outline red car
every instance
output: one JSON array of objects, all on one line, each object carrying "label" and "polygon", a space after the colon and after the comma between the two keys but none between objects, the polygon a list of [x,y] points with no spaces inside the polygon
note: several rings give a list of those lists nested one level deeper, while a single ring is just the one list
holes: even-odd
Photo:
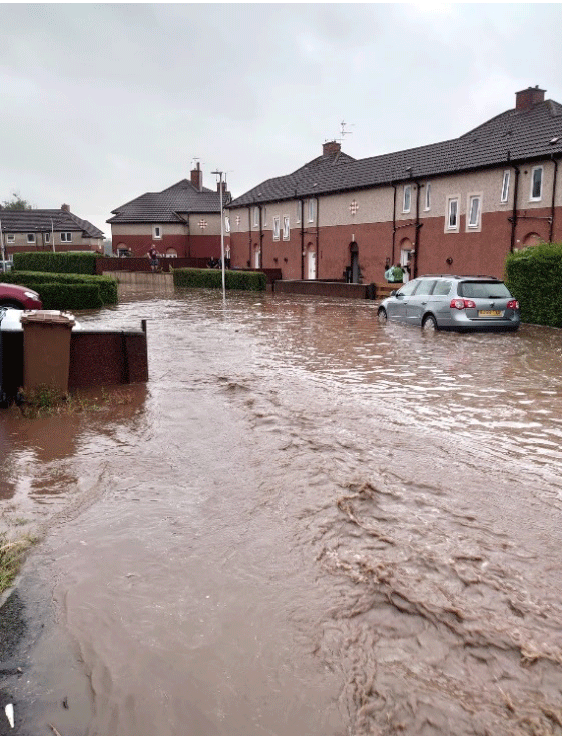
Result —
[{"label": "red car", "polygon": [[42,309],[42,303],[39,294],[31,289],[14,284],[0,283],[0,307],[10,307],[23,310],[28,309]]}]

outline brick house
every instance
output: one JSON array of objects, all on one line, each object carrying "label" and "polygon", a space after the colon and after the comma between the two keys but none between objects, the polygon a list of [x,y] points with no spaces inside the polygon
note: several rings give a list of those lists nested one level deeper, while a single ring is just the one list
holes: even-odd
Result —
[{"label": "brick house", "polygon": [[38,250],[43,251],[102,251],[104,233],[89,222],[78,217],[70,212],[69,204],[63,204],[60,210],[46,209],[16,210],[0,210],[0,218],[3,243],[7,258],[18,252]]},{"label": "brick house", "polygon": [[516,94],[516,106],[456,139],[360,160],[347,156],[335,140],[324,144],[322,154],[289,175],[269,179],[227,204],[231,225],[231,267],[281,268],[284,279],[332,279],[366,283],[381,282],[388,262],[408,264],[412,276],[425,273],[479,273],[503,277],[506,253],[544,240],[560,241],[562,237],[562,193],[560,165],[562,153],[562,104],[544,98],[545,90],[531,87]]},{"label": "brick house", "polygon": [[[129,255],[144,258],[153,244],[161,255],[172,257],[195,258],[219,258],[221,254],[220,201],[219,182],[215,191],[202,186],[202,172],[198,163],[191,173],[190,180],[184,179],[160,192],[144,194],[112,211],[113,217],[106,221],[111,225],[112,239],[112,250],[118,255]],[[224,247],[227,255],[229,248],[229,236],[224,228]],[[230,196],[223,184],[223,206],[228,203]]]}]

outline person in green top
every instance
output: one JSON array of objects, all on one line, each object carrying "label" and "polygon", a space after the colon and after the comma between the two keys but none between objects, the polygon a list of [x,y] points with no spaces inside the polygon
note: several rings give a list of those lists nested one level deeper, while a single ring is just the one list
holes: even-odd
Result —
[{"label": "person in green top", "polygon": [[394,266],[392,266],[386,271],[384,275],[387,281],[391,283],[397,283],[403,281],[403,271],[399,263]]}]

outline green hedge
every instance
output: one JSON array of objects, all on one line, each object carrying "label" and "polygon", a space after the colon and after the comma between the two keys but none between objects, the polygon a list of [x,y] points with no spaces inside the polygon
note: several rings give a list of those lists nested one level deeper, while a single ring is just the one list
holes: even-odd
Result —
[{"label": "green hedge", "polygon": [[[118,285],[116,280],[107,276],[97,276],[70,274],[12,271],[1,276],[2,281],[30,287],[37,291],[43,299],[43,286],[47,284],[72,285],[85,285],[96,286],[103,305],[118,304]],[[85,306],[74,308],[90,308]],[[49,308],[63,308],[58,306]]]},{"label": "green hedge", "polygon": [[96,275],[96,260],[99,256],[93,252],[24,252],[22,253],[14,253],[13,257],[14,269],[20,271],[35,271],[57,273],[79,274]]},{"label": "green hedge", "polygon": [[40,290],[40,294],[44,309],[68,310],[95,309],[104,306],[100,293],[100,289],[98,285],[94,284],[78,284],[46,283],[41,285]]},{"label": "green hedge", "polygon": [[521,320],[526,323],[558,327],[562,327],[562,243],[542,243],[537,246],[526,248],[508,255],[505,266],[505,282],[512,294],[520,303]]},{"label": "green hedge", "polygon": [[[182,287],[207,288],[214,289],[222,289],[222,273],[220,269],[200,269],[185,268],[173,270],[173,282],[175,286]],[[263,291],[266,289],[266,275],[261,272],[247,271],[225,270],[225,288],[232,290]]]}]

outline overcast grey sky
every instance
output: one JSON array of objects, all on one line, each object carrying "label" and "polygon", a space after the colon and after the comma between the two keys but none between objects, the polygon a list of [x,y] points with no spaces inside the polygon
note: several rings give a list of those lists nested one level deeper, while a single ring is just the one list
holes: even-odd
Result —
[{"label": "overcast grey sky", "polygon": [[415,3],[411,4],[211,4],[199,4],[1,4],[0,13],[0,202],[16,192],[39,208],[58,208],[65,201],[75,214],[90,221],[110,236],[110,210],[148,191],[159,191],[188,176],[195,156],[201,161],[205,186],[215,189],[214,169],[226,170],[228,187],[236,197],[267,178],[288,174],[321,153],[322,142],[340,137],[341,121],[347,122],[343,150],[358,159],[456,137],[515,105],[515,91],[537,84],[547,91],[546,98],[562,101],[562,3],[476,4]]}]

